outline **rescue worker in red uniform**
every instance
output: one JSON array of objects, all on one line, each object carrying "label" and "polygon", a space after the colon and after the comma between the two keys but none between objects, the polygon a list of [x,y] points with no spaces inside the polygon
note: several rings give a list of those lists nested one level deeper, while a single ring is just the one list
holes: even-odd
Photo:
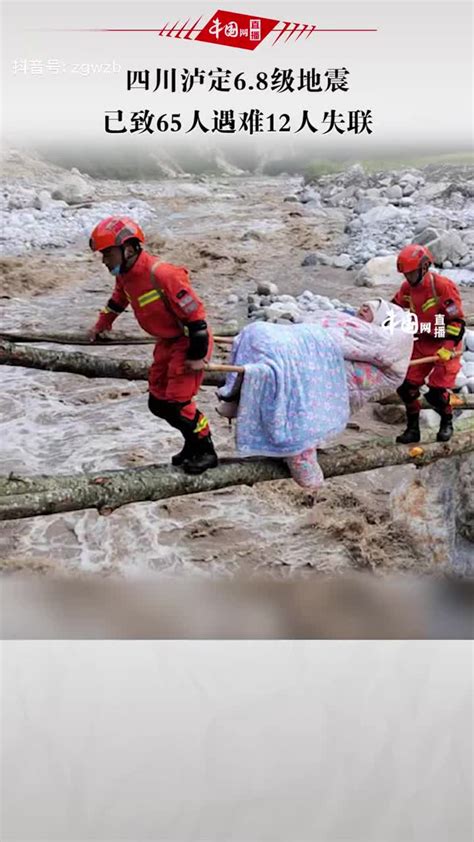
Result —
[{"label": "rescue worker in red uniform", "polygon": [[461,366],[460,357],[454,356],[455,352],[461,350],[465,324],[461,298],[456,284],[449,279],[430,270],[433,258],[427,247],[417,244],[411,244],[404,247],[398,255],[397,270],[405,275],[405,279],[392,301],[417,316],[418,328],[415,338],[412,360],[435,355],[440,360],[409,367],[405,381],[397,390],[405,405],[407,414],[407,429],[395,439],[400,443],[420,442],[419,416],[420,410],[420,387],[427,381],[429,389],[425,397],[441,417],[437,441],[447,442],[453,434],[452,409],[448,390],[452,389]]},{"label": "rescue worker in red uniform", "polygon": [[137,320],[143,329],[157,339],[149,375],[149,409],[156,416],[164,419],[173,427],[181,432],[184,438],[184,448],[170,460],[174,466],[182,465],[187,473],[198,474],[217,465],[218,461],[211,437],[208,420],[198,408],[193,400],[202,382],[204,368],[212,353],[213,339],[207,323],[204,305],[191,286],[186,268],[162,262],[141,248],[145,239],[141,228],[128,217],[110,217],[100,221],[91,233],[90,248],[102,253],[102,261],[116,280],[112,295],[89,334],[91,341],[110,329],[117,316],[130,304]]}]

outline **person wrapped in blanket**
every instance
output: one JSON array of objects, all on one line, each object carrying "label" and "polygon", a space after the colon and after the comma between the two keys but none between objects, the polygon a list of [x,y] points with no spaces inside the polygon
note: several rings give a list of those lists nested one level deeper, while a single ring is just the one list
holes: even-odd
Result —
[{"label": "person wrapped in blanket", "polygon": [[351,412],[357,411],[366,401],[392,393],[404,380],[412,353],[413,336],[404,329],[404,314],[402,308],[378,298],[367,302],[355,313],[323,310],[310,312],[307,323],[287,326],[256,322],[243,329],[233,343],[231,364],[245,366],[245,375],[232,373],[227,376],[225,385],[218,390],[219,405],[217,411],[222,417],[236,418],[236,450],[241,456],[267,456],[285,459],[294,480],[305,489],[315,489],[321,486],[324,478],[317,460],[317,448],[344,431]]}]

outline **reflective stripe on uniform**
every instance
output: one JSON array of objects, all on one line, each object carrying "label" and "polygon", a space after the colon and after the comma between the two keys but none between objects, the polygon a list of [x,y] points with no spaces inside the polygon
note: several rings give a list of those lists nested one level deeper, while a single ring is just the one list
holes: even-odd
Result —
[{"label": "reflective stripe on uniform", "polygon": [[138,297],[138,303],[141,308],[152,302],[161,299],[163,294],[158,289],[153,289],[145,293],[144,293]]},{"label": "reflective stripe on uniform", "polygon": [[461,327],[453,325],[447,325],[446,329],[446,333],[447,333],[453,336],[457,336],[459,335],[461,331]]},{"label": "reflective stripe on uniform", "polygon": [[421,308],[423,312],[425,312],[432,307],[437,305],[437,299],[431,298],[424,302],[424,303]]},{"label": "reflective stripe on uniform", "polygon": [[193,431],[194,433],[198,433],[202,431],[209,424],[208,420],[206,416],[202,415]]}]

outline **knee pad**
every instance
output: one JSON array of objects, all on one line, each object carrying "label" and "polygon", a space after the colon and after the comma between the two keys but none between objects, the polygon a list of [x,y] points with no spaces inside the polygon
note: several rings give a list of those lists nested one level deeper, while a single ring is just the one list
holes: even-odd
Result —
[{"label": "knee pad", "polygon": [[397,390],[397,393],[404,403],[409,403],[417,399],[420,393],[419,386],[407,380],[405,380]]},{"label": "knee pad", "polygon": [[193,413],[193,419],[186,418],[181,412],[184,407],[191,403],[191,401],[180,402],[158,399],[150,393],[149,395],[148,404],[150,411],[156,416],[161,418],[173,427],[179,430],[184,436],[188,435],[192,432],[195,422],[195,413]]},{"label": "knee pad", "polygon": [[167,417],[169,402],[157,398],[149,392],[148,401],[148,408],[155,416],[166,419]]},{"label": "knee pad", "polygon": [[433,407],[439,411],[444,411],[450,408],[449,392],[443,387],[433,387],[431,386],[426,394],[426,399]]}]

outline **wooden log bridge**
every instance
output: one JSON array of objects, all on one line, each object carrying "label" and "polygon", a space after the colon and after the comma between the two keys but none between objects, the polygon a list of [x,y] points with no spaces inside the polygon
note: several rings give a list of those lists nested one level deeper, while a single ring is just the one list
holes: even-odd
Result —
[{"label": "wooden log bridge", "polygon": [[[137,345],[156,344],[157,338],[146,334],[126,335],[114,330],[114,331],[92,341],[83,332],[71,332],[63,331],[45,332],[37,331],[23,333],[16,331],[0,331],[0,339],[24,344],[37,343],[45,343],[65,345],[108,346]],[[233,333],[227,334],[220,328],[219,335],[214,335],[214,340],[224,344],[231,344],[237,334]]]},{"label": "wooden log bridge", "polygon": [[[0,477],[0,520],[15,519],[94,508],[102,514],[109,514],[115,509],[133,502],[156,501],[176,496],[213,491],[227,487],[288,478],[290,474],[285,462],[278,459],[227,459],[217,467],[199,476],[189,476],[179,469],[164,465],[78,475],[24,477],[13,475]],[[421,466],[443,458],[457,456],[474,450],[474,428],[458,433],[446,444],[432,442],[433,436],[426,442],[413,448],[397,445],[388,439],[376,439],[362,445],[358,443],[350,446],[339,445],[317,453],[325,477],[331,477],[361,472],[394,465],[413,464]]]},{"label": "wooden log bridge", "polygon": [[[90,378],[112,378],[132,380],[147,380],[150,362],[128,359],[114,359],[110,357],[96,356],[77,351],[69,352],[43,349],[10,342],[6,340],[0,340],[0,364],[12,366],[27,367],[44,370],[67,372],[84,376]],[[219,386],[224,383],[225,378],[221,368],[210,365],[205,373],[203,385]]]}]

